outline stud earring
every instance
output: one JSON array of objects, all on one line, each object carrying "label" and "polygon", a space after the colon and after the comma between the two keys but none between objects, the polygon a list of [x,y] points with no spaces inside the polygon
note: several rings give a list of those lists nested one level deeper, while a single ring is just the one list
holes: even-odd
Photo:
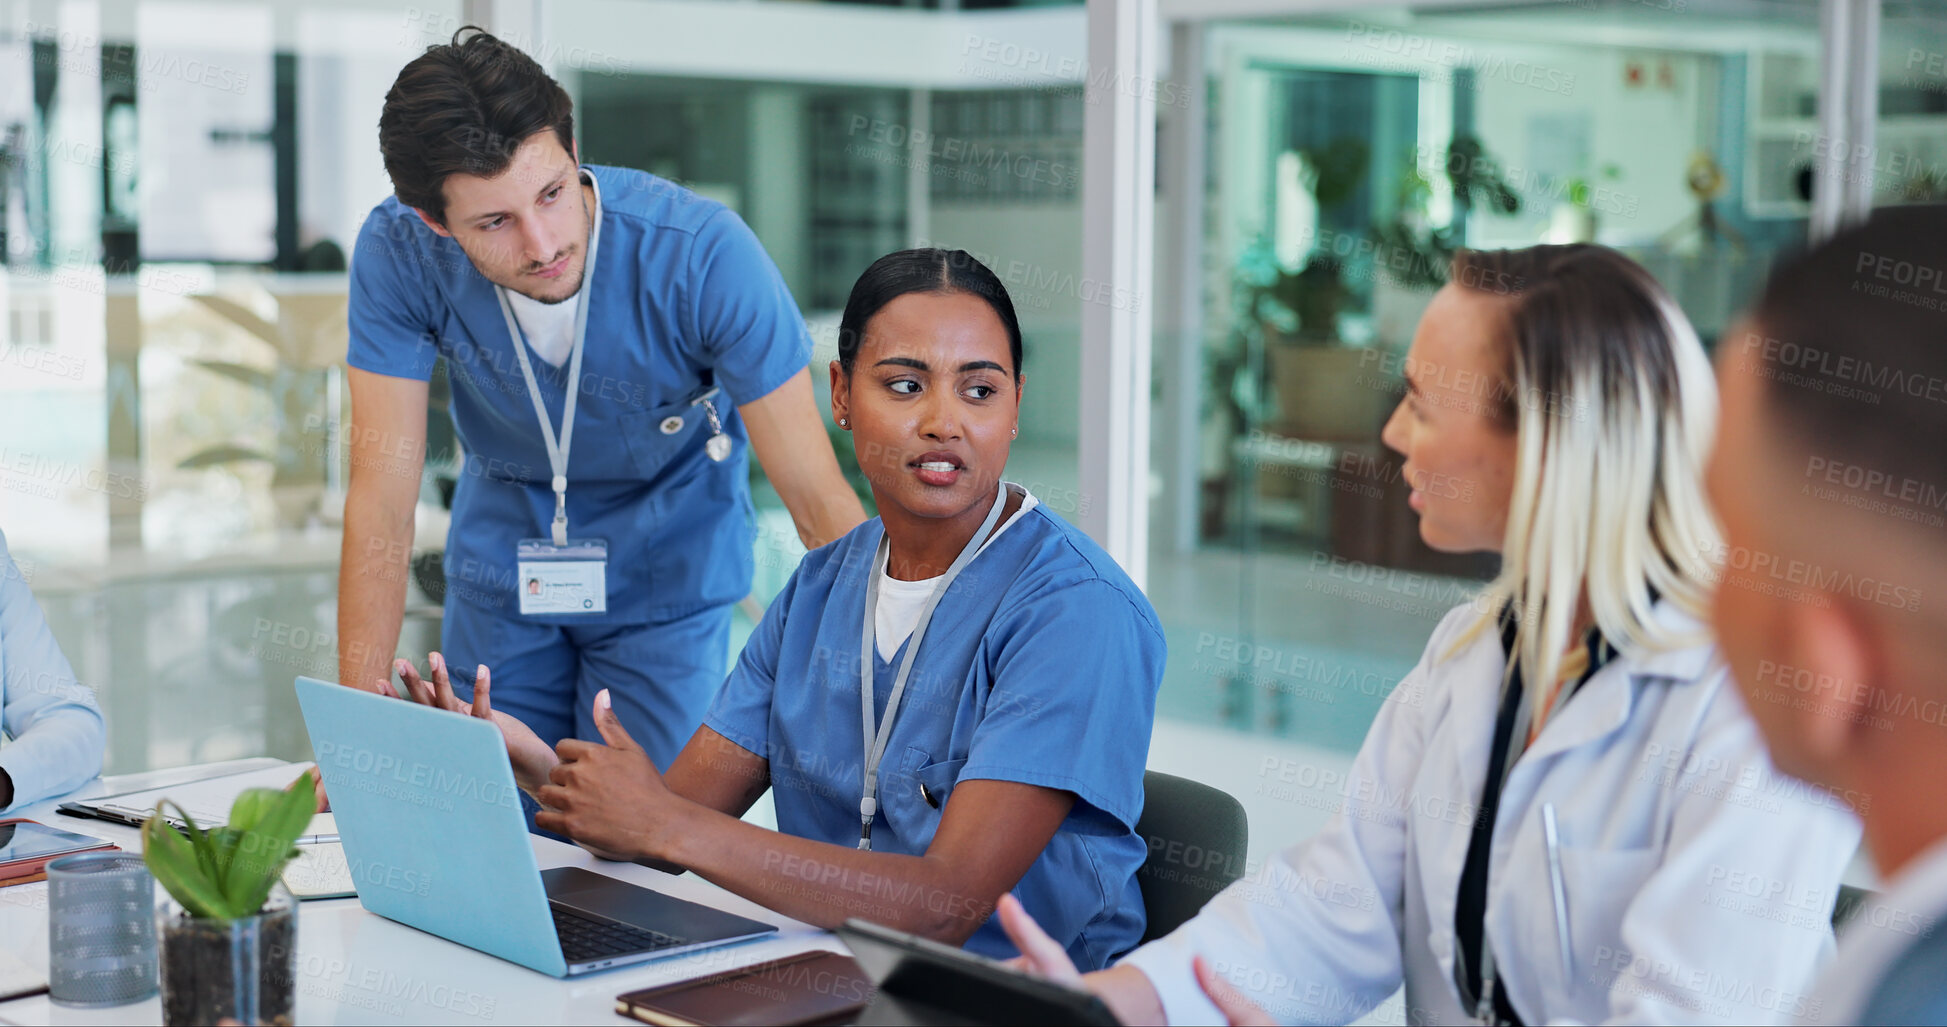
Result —
[{"label": "stud earring", "polygon": [[1018,437],[1018,427],[1011,430],[1011,437]]},{"label": "stud earring", "polygon": [[848,420],[842,417],[839,421],[841,428],[848,428]]}]

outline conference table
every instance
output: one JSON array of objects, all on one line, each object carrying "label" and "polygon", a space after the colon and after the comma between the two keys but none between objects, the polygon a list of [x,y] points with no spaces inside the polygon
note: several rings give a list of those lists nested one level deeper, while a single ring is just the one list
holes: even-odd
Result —
[{"label": "conference table", "polygon": [[[779,933],[765,939],[562,981],[366,912],[356,898],[308,900],[299,904],[295,1021],[301,1024],[479,1024],[634,1023],[613,1010],[617,994],[816,949],[846,952],[834,933],[780,916],[690,874],[672,875],[637,865],[600,860],[574,845],[530,835],[540,868],[581,866],[655,890],[779,926]],[[286,761],[258,758],[99,778],[73,793],[22,808],[9,814],[100,837],[133,852],[141,851],[137,828],[56,814],[59,802],[165,787],[277,766]],[[43,882],[0,888],[0,945],[13,950],[44,975],[47,968],[47,884]],[[162,1018],[159,997],[118,1007],[73,1008],[56,1004],[44,993],[0,1003],[0,1024],[158,1024]]]}]

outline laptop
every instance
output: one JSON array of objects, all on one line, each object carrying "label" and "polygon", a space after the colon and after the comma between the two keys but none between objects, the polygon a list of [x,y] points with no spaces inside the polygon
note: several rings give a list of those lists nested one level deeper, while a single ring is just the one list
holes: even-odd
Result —
[{"label": "laptop", "polygon": [[581,868],[539,870],[501,734],[490,722],[301,676],[296,691],[361,904],[375,914],[552,976],[569,977],[740,942],[775,933],[778,927],[670,896]]}]

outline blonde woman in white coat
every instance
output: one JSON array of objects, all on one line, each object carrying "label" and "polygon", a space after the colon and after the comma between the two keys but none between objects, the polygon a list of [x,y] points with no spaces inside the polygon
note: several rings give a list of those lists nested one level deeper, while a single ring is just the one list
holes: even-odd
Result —
[{"label": "blonde woman in white coat", "polygon": [[1423,539],[1441,551],[1500,551],[1503,569],[1478,602],[1452,611],[1436,628],[1420,661],[1373,723],[1325,829],[1254,870],[1179,929],[1105,970],[1080,978],[1013,902],[1001,908],[1030,969],[1090,987],[1126,1022],[1352,1022],[1404,985],[1408,1022],[1765,1022],[1819,1015],[1805,994],[1832,946],[1828,914],[1860,833],[1844,799],[1779,775],[1701,623],[1720,545],[1699,476],[1717,411],[1713,374],[1693,331],[1668,296],[1641,267],[1609,249],[1583,245],[1463,253],[1419,325],[1405,367],[1408,393],[1382,435],[1403,456]]}]

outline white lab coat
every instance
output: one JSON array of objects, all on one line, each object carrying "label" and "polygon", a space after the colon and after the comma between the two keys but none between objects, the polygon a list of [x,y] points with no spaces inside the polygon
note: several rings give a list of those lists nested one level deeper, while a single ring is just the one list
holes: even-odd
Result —
[{"label": "white lab coat", "polygon": [[[1493,834],[1485,931],[1511,1004],[1524,1021],[1765,1023],[1804,1013],[1814,977],[1833,949],[1828,917],[1842,872],[1857,848],[1860,829],[1843,798],[1777,773],[1734,684],[1708,645],[1635,659],[1616,656],[1559,710],[1509,772]],[[1395,688],[1342,781],[1327,769],[1280,763],[1264,767],[1266,784],[1310,805],[1328,797],[1337,811],[1319,834],[1282,852],[1216,897],[1195,919],[1127,957],[1157,986],[1171,1023],[1223,1023],[1191,977],[1189,957],[1197,952],[1281,1022],[1350,1022],[1404,986],[1408,1023],[1466,1022],[1454,976],[1456,894],[1488,762],[1504,664],[1498,629],[1489,624],[1458,652],[1448,652],[1478,613],[1466,605],[1443,618],[1417,667]],[[1570,951],[1560,946],[1542,808],[1554,804]],[[1695,627],[1693,619],[1660,602],[1655,615],[1672,626]]]}]

